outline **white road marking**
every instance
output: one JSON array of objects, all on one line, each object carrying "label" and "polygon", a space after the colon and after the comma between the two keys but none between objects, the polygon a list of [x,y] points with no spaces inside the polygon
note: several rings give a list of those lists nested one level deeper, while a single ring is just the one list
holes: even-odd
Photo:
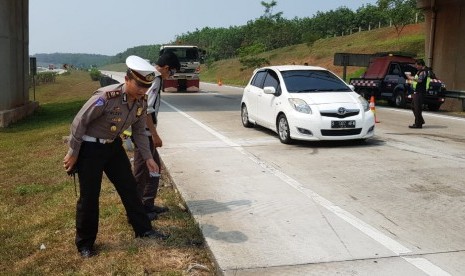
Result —
[{"label": "white road marking", "polygon": [[424,258],[405,257],[407,256],[404,256],[413,252],[406,247],[379,231],[375,228],[359,219],[343,209],[311,190],[305,187],[297,181],[284,173],[274,168],[246,151],[243,147],[199,121],[189,115],[163,100],[162,101],[163,103],[191,121],[207,131],[228,145],[234,148],[265,169],[269,172],[282,180],[289,185],[302,193],[320,205],[362,232],[408,262],[429,275],[436,275],[446,276],[451,275],[428,260]]}]

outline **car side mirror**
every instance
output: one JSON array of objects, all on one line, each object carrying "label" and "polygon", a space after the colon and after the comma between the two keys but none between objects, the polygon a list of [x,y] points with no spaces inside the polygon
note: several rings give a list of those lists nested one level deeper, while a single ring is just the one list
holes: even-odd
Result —
[{"label": "car side mirror", "polygon": [[264,93],[267,94],[274,94],[276,93],[276,89],[274,87],[268,86],[269,87],[264,87]]},{"label": "car side mirror", "polygon": [[351,90],[354,91],[355,91],[355,89],[354,85],[350,84],[348,85]]}]

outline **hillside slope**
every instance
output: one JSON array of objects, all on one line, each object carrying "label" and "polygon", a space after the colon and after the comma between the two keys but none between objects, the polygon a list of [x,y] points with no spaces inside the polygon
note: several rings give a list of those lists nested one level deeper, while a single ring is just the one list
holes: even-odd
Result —
[{"label": "hillside slope", "polygon": [[[313,45],[300,44],[278,49],[264,53],[261,56],[269,60],[271,65],[290,64],[302,64],[307,63],[310,65],[320,66],[331,70],[340,76],[342,76],[343,67],[333,65],[334,54],[340,52],[369,54],[379,52],[400,51],[413,53],[420,57],[424,57],[424,46],[425,40],[424,23],[407,25],[398,37],[394,27],[390,27],[360,32],[345,36],[317,40]],[[201,81],[216,82],[221,79],[223,83],[242,86],[246,84],[249,79],[253,69],[248,69],[241,71],[241,65],[238,59],[223,60],[215,62],[208,67],[204,65],[201,71]],[[357,72],[361,68],[353,67],[347,67],[347,73],[348,77]]]}]

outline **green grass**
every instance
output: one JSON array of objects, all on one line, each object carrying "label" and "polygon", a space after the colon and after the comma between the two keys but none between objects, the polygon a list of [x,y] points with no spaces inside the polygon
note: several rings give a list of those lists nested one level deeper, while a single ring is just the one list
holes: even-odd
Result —
[{"label": "green grass", "polygon": [[0,239],[3,243],[0,247],[0,275],[99,275],[103,274],[142,275],[144,271],[159,275],[184,275],[190,263],[198,263],[208,267],[210,271],[194,271],[200,275],[214,275],[214,267],[204,246],[203,238],[195,222],[190,215],[179,207],[182,201],[167,177],[163,176],[159,200],[170,208],[170,212],[155,222],[156,227],[171,234],[171,238],[163,243],[134,239],[132,229],[127,222],[123,206],[114,188],[105,177],[103,182],[100,203],[99,233],[96,245],[100,255],[88,260],[83,260],[77,253],[74,245],[75,225],[75,206],[77,199],[72,179],[66,175],[61,162],[68,148],[62,137],[69,135],[69,126],[74,116],[93,91],[99,87],[99,83],[91,80],[88,72],[74,71],[69,75],[57,77],[54,83],[36,86],[36,98],[40,104],[39,110],[29,117],[6,128],[0,129],[0,215]]}]

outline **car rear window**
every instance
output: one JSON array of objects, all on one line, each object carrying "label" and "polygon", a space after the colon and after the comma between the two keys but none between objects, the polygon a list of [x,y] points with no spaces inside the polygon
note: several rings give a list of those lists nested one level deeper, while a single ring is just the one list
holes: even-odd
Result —
[{"label": "car rear window", "polygon": [[324,92],[351,92],[352,90],[342,81],[332,73],[328,71],[320,70],[291,70],[289,71],[283,71],[282,74],[284,81],[287,88],[288,92],[293,93],[301,93]]}]

